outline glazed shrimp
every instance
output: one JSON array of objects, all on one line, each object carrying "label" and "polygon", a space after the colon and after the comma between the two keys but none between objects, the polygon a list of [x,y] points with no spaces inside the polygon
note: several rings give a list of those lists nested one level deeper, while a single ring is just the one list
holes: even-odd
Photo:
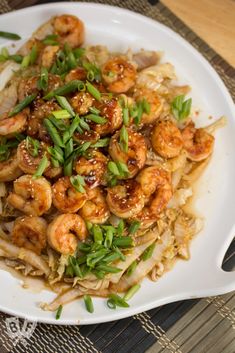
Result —
[{"label": "glazed shrimp", "polygon": [[74,48],[79,46],[83,44],[85,35],[84,25],[82,21],[76,17],[71,15],[60,15],[62,16],[57,16],[54,21],[54,27],[55,35],[56,33],[59,37],[59,41],[63,44],[68,43],[71,48]]},{"label": "glazed shrimp", "polygon": [[107,87],[110,92],[119,93],[124,93],[134,86],[136,79],[137,74],[135,67],[131,63],[124,59],[120,57],[116,57],[109,60],[103,65],[102,70],[102,76],[103,80]]},{"label": "glazed shrimp", "polygon": [[197,162],[199,162],[209,157],[213,151],[214,143],[214,137],[203,129],[203,128],[196,129],[194,124],[195,123],[191,122],[182,130],[182,135],[184,143],[184,149],[185,149],[187,153],[187,157],[191,160]]},{"label": "glazed shrimp", "polygon": [[48,242],[53,249],[62,254],[73,254],[77,247],[79,240],[84,240],[88,235],[85,223],[79,215],[75,214],[61,214],[52,221],[49,225],[47,231],[47,238]]},{"label": "glazed shrimp", "polygon": [[24,109],[24,110],[17,114],[11,117],[6,116],[4,113],[4,117],[0,120],[0,136],[5,136],[9,137],[15,134],[16,133],[20,133],[24,131],[26,129],[28,116],[28,109]]},{"label": "glazed shrimp", "polygon": [[111,187],[107,189],[108,194],[107,195],[107,202],[109,206],[111,212],[115,214],[116,216],[124,218],[129,218],[139,213],[144,206],[144,201],[143,192],[140,185],[137,181],[133,180],[128,180],[117,186]]},{"label": "glazed shrimp", "polygon": [[91,124],[93,130],[100,134],[101,136],[113,133],[118,129],[121,127],[122,123],[122,108],[121,108],[117,99],[113,98],[111,99],[106,99],[101,102],[102,103],[96,102],[95,107],[100,111],[99,115],[105,118],[106,118],[107,122],[104,124],[94,124],[96,123]]},{"label": "glazed shrimp", "polygon": [[87,92],[79,92],[71,98],[70,102],[76,113],[77,113],[80,115],[84,115],[88,113],[89,112],[89,108],[92,107],[94,100],[94,98]]},{"label": "glazed shrimp", "polygon": [[127,128],[128,136],[128,153],[124,152],[121,148],[119,142],[120,130],[111,138],[109,146],[109,153],[112,158],[115,162],[119,161],[124,163],[127,165],[129,172],[129,178],[133,178],[144,165],[146,160],[147,152],[147,146],[144,137],[139,133],[134,131],[130,128]]},{"label": "glazed shrimp", "polygon": [[16,150],[12,150],[9,157],[6,161],[1,161],[0,164],[0,182],[3,182],[15,180],[17,178],[24,173],[22,171],[19,167],[19,162],[17,156]]},{"label": "glazed shrimp", "polygon": [[145,204],[147,204],[151,212],[155,215],[157,215],[163,211],[172,196],[171,176],[169,172],[168,172],[163,169],[156,166],[150,166],[142,170],[138,175],[136,179],[140,184],[142,189],[145,200]]},{"label": "glazed shrimp", "polygon": [[70,181],[70,177],[62,177],[53,185],[52,189],[53,193],[53,203],[56,208],[62,212],[67,213],[74,213],[78,211],[85,203],[87,199],[87,194],[86,192],[82,193],[78,192],[73,186]]},{"label": "glazed shrimp", "polygon": [[39,217],[29,217],[21,217],[15,220],[12,232],[12,242],[16,245],[33,251],[39,255],[46,246],[46,236],[47,222],[43,218]]},{"label": "glazed shrimp", "polygon": [[87,74],[85,69],[81,67],[78,67],[74,69],[69,72],[65,77],[65,81],[66,83],[71,81],[74,80],[80,80],[85,81],[87,77]]},{"label": "glazed shrimp", "polygon": [[88,192],[88,199],[80,210],[79,213],[84,220],[93,223],[98,224],[102,224],[106,222],[110,215],[110,214],[106,200],[101,190],[98,187],[94,189],[90,189]]},{"label": "glazed shrimp", "polygon": [[149,104],[150,107],[150,111],[147,115],[147,113],[143,113],[141,119],[141,124],[151,124],[155,122],[159,117],[163,109],[163,102],[157,92],[150,89],[146,87],[142,87],[142,88],[137,89],[134,94],[134,99],[135,97],[136,102],[142,101],[144,98]]},{"label": "glazed shrimp", "polygon": [[76,163],[75,165],[75,169],[77,173],[85,177],[86,184],[91,188],[93,188],[99,185],[104,185],[105,183],[105,175],[107,168],[108,159],[105,155],[98,151],[95,150],[91,152],[91,155],[88,160],[84,157],[80,157]]},{"label": "glazed shrimp", "polygon": [[158,123],[157,123],[154,128],[152,133],[151,140],[153,148],[161,157],[166,158],[170,158],[177,157],[180,153],[183,146],[183,138],[181,134],[181,132],[176,125],[176,124],[171,121],[162,121]]},{"label": "glazed shrimp", "polygon": [[9,194],[7,201],[10,205],[26,214],[30,216],[41,216],[50,209],[52,202],[52,197],[51,186],[49,182],[43,177],[35,179],[30,175],[23,175],[14,182],[14,191]]}]

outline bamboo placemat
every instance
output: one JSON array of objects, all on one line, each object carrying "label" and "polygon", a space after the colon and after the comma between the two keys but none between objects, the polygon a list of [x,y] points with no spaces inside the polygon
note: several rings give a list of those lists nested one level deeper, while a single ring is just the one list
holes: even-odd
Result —
[{"label": "bamboo placemat", "polygon": [[[97,353],[182,353],[235,353],[235,293],[230,293],[222,296],[204,298],[178,302],[169,304],[129,318],[109,323],[87,326],[61,326],[38,324],[32,336],[24,341],[23,338],[16,346],[14,338],[11,338],[7,332],[6,323],[7,315],[0,313],[0,353],[26,353],[62,353],[66,352]],[[99,0],[92,2],[105,3],[130,9],[152,18],[166,25],[177,32],[194,46],[211,64],[222,78],[234,99],[235,99],[235,70],[181,21],[167,8],[157,0],[129,0],[125,1],[111,0],[105,1]],[[31,5],[47,2],[34,0],[0,0],[0,14]],[[235,263],[235,240],[227,252],[223,266],[224,270],[233,270]]]}]

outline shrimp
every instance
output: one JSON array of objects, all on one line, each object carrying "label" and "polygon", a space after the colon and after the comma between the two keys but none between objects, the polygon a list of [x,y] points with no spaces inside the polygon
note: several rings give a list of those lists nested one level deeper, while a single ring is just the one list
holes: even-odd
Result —
[{"label": "shrimp", "polygon": [[102,224],[106,222],[110,215],[110,214],[106,200],[101,190],[98,187],[94,189],[90,189],[88,192],[88,199],[80,210],[79,213],[82,218],[86,221],[97,224]]},{"label": "shrimp", "polygon": [[166,158],[170,158],[177,157],[180,153],[183,146],[183,138],[181,132],[176,125],[176,124],[171,121],[167,120],[169,121],[162,121],[156,124],[154,128],[152,133],[151,140],[153,148],[161,157]]},{"label": "shrimp", "polygon": [[76,113],[77,113],[80,115],[84,115],[88,113],[89,112],[89,108],[92,107],[94,100],[94,98],[87,92],[79,92],[71,98],[70,102]]},{"label": "shrimp", "polygon": [[47,231],[47,239],[50,246],[58,252],[62,254],[73,254],[77,247],[79,240],[84,240],[88,234],[85,223],[79,215],[75,214],[71,214],[67,213],[68,214],[62,214],[55,218],[49,225]]},{"label": "shrimp", "polygon": [[[38,83],[39,75],[38,75],[28,78],[23,78],[20,82],[18,88],[18,97],[21,102],[25,97],[29,95],[36,94],[40,97],[41,94],[37,83]],[[62,83],[60,76],[56,75],[48,74],[48,85],[47,90],[46,92],[42,92],[43,95],[54,89],[58,88]]]},{"label": "shrimp", "polygon": [[32,217],[24,216],[26,217],[21,217],[15,220],[12,232],[12,241],[15,245],[31,250],[40,255],[42,250],[46,247],[46,238],[47,222],[43,218],[39,217]]},{"label": "shrimp", "polygon": [[168,172],[163,169],[156,166],[150,166],[142,170],[138,175],[136,179],[140,184],[144,196],[145,204],[147,204],[152,214],[158,216],[164,209],[167,205],[172,196],[171,176],[169,172]]},{"label": "shrimp", "polygon": [[99,115],[105,118],[106,118],[107,122],[103,124],[101,124],[91,123],[92,129],[101,135],[101,136],[113,133],[122,126],[122,109],[118,102],[116,98],[111,98],[113,99],[105,99],[101,102],[95,102],[95,107],[100,111]]},{"label": "shrimp", "polygon": [[55,46],[48,45],[43,49],[41,57],[41,63],[42,67],[44,67],[48,69],[51,67],[56,58],[56,54],[57,54],[60,48],[60,47],[55,45]]},{"label": "shrimp", "polygon": [[84,158],[86,157],[80,157],[76,163],[75,165],[75,169],[77,173],[85,177],[86,184],[91,188],[93,188],[99,185],[104,185],[105,183],[105,179],[104,177],[107,169],[108,159],[105,155],[100,152],[96,150],[94,150],[89,158],[89,159]]},{"label": "shrimp", "polygon": [[191,122],[182,130],[182,134],[184,149],[186,150],[188,159],[193,160],[191,161],[199,162],[209,157],[213,151],[214,141],[214,137],[203,129],[203,128],[196,129],[194,124],[195,123]]},{"label": "shrimp", "polygon": [[102,70],[102,76],[103,80],[107,87],[110,92],[119,93],[124,93],[134,86],[137,74],[135,67],[131,63],[124,59],[120,57],[116,57],[109,60],[103,65]]},{"label": "shrimp", "polygon": [[80,142],[78,143],[91,142],[93,144],[97,142],[100,138],[100,136],[96,131],[90,130],[85,130],[82,134],[78,132],[74,132],[74,133],[73,137],[75,141]]},{"label": "shrimp", "polygon": [[87,77],[87,74],[85,69],[81,67],[78,67],[74,69],[69,72],[65,77],[65,81],[66,83],[71,81],[74,80],[80,80],[85,81]]},{"label": "shrimp", "polygon": [[86,192],[82,193],[77,191],[76,190],[71,183],[69,177],[62,177],[53,185],[52,189],[53,195],[53,203],[56,208],[62,212],[67,213],[74,213],[78,211],[84,205],[87,200],[87,194]]},{"label": "shrimp", "polygon": [[10,205],[17,209],[30,216],[41,216],[50,209],[52,202],[52,193],[50,184],[44,177],[40,177],[35,179],[30,175],[24,175],[14,181],[14,191],[9,194],[7,201]]},{"label": "shrimp", "polygon": [[75,48],[82,45],[84,41],[85,33],[84,25],[82,21],[76,17],[71,15],[60,15],[62,16],[57,16],[54,21],[54,28],[55,34],[59,35],[59,36],[58,40],[63,44],[68,43],[68,44],[71,48]]},{"label": "shrimp", "polygon": [[120,131],[113,135],[110,141],[109,148],[109,153],[113,160],[116,162],[120,161],[126,164],[128,168],[129,172],[128,178],[134,177],[138,172],[145,164],[146,159],[147,155],[147,147],[145,139],[140,133],[134,131],[130,128],[127,128],[128,136],[128,153],[122,151],[119,141]]},{"label": "shrimp", "polygon": [[150,107],[150,109],[149,113],[143,113],[141,119],[141,124],[151,124],[155,122],[159,117],[163,109],[163,102],[157,92],[146,87],[145,88],[143,87],[144,88],[140,88],[134,93],[134,97],[137,103],[143,100],[144,99],[146,100]]},{"label": "shrimp", "polygon": [[17,156],[16,150],[14,149],[12,150],[11,150],[9,158],[7,160],[3,161],[0,162],[0,182],[3,182],[15,180],[17,178],[24,173],[22,171],[19,167],[19,162]]},{"label": "shrimp", "polygon": [[13,136],[16,133],[20,133],[24,131],[26,129],[28,116],[29,112],[28,109],[24,109],[24,110],[17,114],[11,117],[8,117],[8,116],[4,114],[4,118],[0,121],[0,136],[4,136],[9,137]]},{"label": "shrimp", "polygon": [[129,218],[134,216],[140,212],[144,206],[144,201],[143,192],[141,186],[137,181],[133,180],[128,180],[119,185],[114,186],[107,189],[108,194],[107,195],[107,202],[109,206],[111,212],[117,216],[123,218]]}]

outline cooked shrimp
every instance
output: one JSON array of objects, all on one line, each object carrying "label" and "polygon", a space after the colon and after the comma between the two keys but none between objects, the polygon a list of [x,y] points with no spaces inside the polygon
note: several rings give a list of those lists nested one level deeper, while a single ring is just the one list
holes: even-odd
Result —
[{"label": "cooked shrimp", "polygon": [[141,119],[141,124],[151,124],[155,122],[159,117],[163,109],[163,102],[157,92],[145,87],[146,88],[142,87],[142,88],[137,89],[134,94],[134,99],[135,97],[136,102],[142,101],[144,99],[146,100],[150,107],[150,111],[147,115],[147,113],[143,113]]},{"label": "cooked shrimp", "polygon": [[59,35],[59,41],[63,44],[68,43],[71,48],[74,48],[79,46],[83,44],[85,35],[84,25],[82,21],[76,17],[71,15],[60,15],[62,16],[57,16],[54,21],[54,27],[55,33]]},{"label": "cooked shrimp", "polygon": [[6,117],[8,116],[4,114],[4,118],[0,120],[0,136],[5,136],[9,137],[17,133],[23,132],[26,128],[28,116],[28,109],[24,109],[24,110],[17,114],[11,117]]},{"label": "cooked shrimp", "polygon": [[99,185],[104,185],[105,183],[105,178],[104,178],[107,168],[108,159],[105,155],[98,151],[94,150],[91,153],[91,157],[90,155],[88,160],[84,157],[80,157],[76,163],[75,165],[75,169],[77,173],[85,177],[85,180],[88,186],[93,188]]},{"label": "cooked shrimp", "polygon": [[53,202],[54,206],[62,212],[67,213],[74,213],[78,211],[85,203],[87,199],[87,194],[86,192],[82,193],[77,191],[76,190],[71,183],[69,177],[62,177],[53,185],[52,189],[53,193]]},{"label": "cooked shrimp", "polygon": [[195,123],[191,122],[183,129],[182,133],[184,148],[186,150],[188,158],[193,161],[198,162],[203,160],[210,156],[213,151],[214,141],[214,137],[203,129],[203,128],[196,129],[194,124]]},{"label": "cooked shrimp", "polygon": [[79,240],[84,240],[88,234],[85,223],[82,218],[78,215],[74,214],[61,214],[52,221],[49,225],[47,231],[47,239],[51,247],[57,251],[62,254],[73,254],[77,247]]},{"label": "cooked shrimp", "polygon": [[129,218],[139,213],[144,206],[144,201],[143,192],[139,183],[134,180],[128,180],[117,186],[111,187],[107,189],[108,194],[107,197],[107,202],[112,213],[119,217],[125,218]]},{"label": "cooked shrimp", "polygon": [[93,130],[94,130],[102,136],[105,135],[109,134],[114,132],[121,127],[122,123],[122,110],[117,99],[113,98],[111,99],[106,99],[101,102],[97,102],[95,103],[95,107],[100,111],[99,115],[107,119],[107,122],[104,124],[98,124],[92,123],[91,125]]},{"label": "cooked shrimp", "polygon": [[106,222],[110,215],[110,214],[106,200],[101,190],[98,187],[94,189],[90,189],[88,192],[88,199],[80,210],[79,213],[84,220],[92,223],[101,224]]},{"label": "cooked shrimp", "polygon": [[69,72],[65,77],[65,81],[66,83],[71,81],[74,80],[82,80],[82,81],[86,80],[87,76],[86,70],[85,69],[81,67],[78,67],[74,69]]},{"label": "cooked shrimp", "polygon": [[122,151],[119,141],[120,131],[113,135],[110,141],[109,148],[109,153],[114,161],[117,162],[119,161],[124,163],[127,165],[129,172],[129,178],[133,178],[144,165],[146,160],[147,152],[147,146],[144,137],[139,133],[134,131],[130,128],[127,128],[128,136],[128,153]]},{"label": "cooked shrimp", "polygon": [[49,210],[51,206],[52,202],[52,197],[51,186],[49,182],[43,177],[35,179],[30,175],[24,175],[14,181],[14,191],[9,194],[7,201],[10,205],[28,215],[33,216],[39,216],[43,214]]},{"label": "cooked shrimp", "polygon": [[14,223],[12,234],[12,242],[16,245],[33,251],[39,255],[46,245],[46,236],[47,222],[43,218],[39,217],[19,217]]},{"label": "cooked shrimp", "polygon": [[94,99],[88,92],[79,92],[71,98],[70,102],[76,113],[77,113],[80,115],[84,115],[88,113],[89,112],[89,108],[93,105]]},{"label": "cooked shrimp", "polygon": [[102,77],[109,91],[116,93],[122,93],[127,92],[130,88],[134,86],[136,78],[137,73],[135,67],[131,63],[124,59],[120,57],[116,57],[109,60],[103,65],[102,70]]},{"label": "cooked shrimp", "polygon": [[22,171],[19,167],[19,162],[17,156],[16,150],[12,150],[9,157],[6,161],[1,161],[0,164],[0,182],[3,182],[15,180],[18,177],[24,173]]},{"label": "cooked shrimp", "polygon": [[91,130],[85,130],[82,134],[75,132],[73,136],[74,140],[78,141],[80,143],[87,142],[91,142],[92,144],[96,142],[100,139],[100,135],[95,131]]},{"label": "cooked shrimp", "polygon": [[147,204],[152,214],[157,215],[163,211],[172,196],[171,176],[168,172],[163,169],[156,166],[151,166],[142,170],[137,177],[136,180],[140,183],[142,191],[144,195],[145,200],[145,204]]},{"label": "cooked shrimp", "polygon": [[56,55],[60,48],[58,47],[60,46],[54,46],[48,45],[43,49],[41,57],[41,63],[42,67],[48,68],[49,69],[52,65],[56,58]]},{"label": "cooked shrimp", "polygon": [[183,146],[183,139],[180,131],[176,125],[176,124],[171,121],[162,121],[158,123],[157,123],[153,130],[151,138],[152,145],[155,151],[161,156],[165,158],[170,158],[177,157],[180,153],[181,150]]}]

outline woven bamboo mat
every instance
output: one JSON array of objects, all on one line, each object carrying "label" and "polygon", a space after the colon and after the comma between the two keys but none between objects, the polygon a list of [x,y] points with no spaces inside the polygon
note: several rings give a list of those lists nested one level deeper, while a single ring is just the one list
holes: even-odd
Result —
[{"label": "woven bamboo mat", "polygon": [[[169,304],[129,318],[114,322],[96,325],[78,327],[72,326],[58,326],[38,324],[32,336],[25,343],[22,339],[16,346],[14,340],[7,334],[6,323],[7,315],[0,313],[0,353],[21,353],[62,353],[66,352],[97,353],[170,353],[235,353],[235,293],[220,296],[178,302]],[[235,99],[235,70],[193,32],[187,27],[167,8],[156,0],[130,0],[124,1],[112,0],[102,1],[94,1],[92,2],[106,3],[127,8],[145,15],[163,23],[177,32],[194,46],[212,65],[226,84],[233,98]],[[0,14],[46,1],[28,0],[0,0]],[[223,268],[231,271],[235,265],[235,241],[230,247],[225,257]]]}]

